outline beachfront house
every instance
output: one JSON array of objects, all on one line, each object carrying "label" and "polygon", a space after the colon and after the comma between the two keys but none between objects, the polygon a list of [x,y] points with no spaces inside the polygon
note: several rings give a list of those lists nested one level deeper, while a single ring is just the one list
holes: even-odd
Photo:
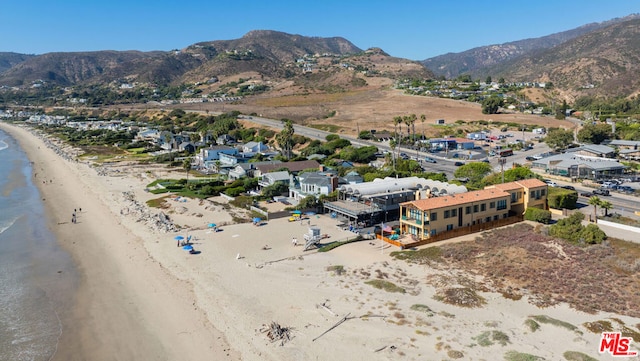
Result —
[{"label": "beachfront house", "polygon": [[316,172],[308,172],[301,174],[295,178],[289,189],[289,197],[297,200],[301,200],[308,196],[318,197],[321,195],[327,195],[338,188],[339,180],[338,175],[334,173]]},{"label": "beachfront house", "polygon": [[285,171],[277,171],[275,172],[267,173],[260,176],[260,178],[258,181],[258,189],[262,190],[261,189],[275,184],[279,182],[285,184],[289,184],[291,179],[289,172]]},{"label": "beachfront house", "polygon": [[276,170],[280,170],[285,169],[291,173],[296,174],[304,170],[319,170],[320,164],[315,160],[306,160],[302,161],[282,162],[264,162],[256,163],[255,168],[254,176],[259,177],[264,174],[272,172]]},{"label": "beachfront house", "polygon": [[400,204],[400,235],[407,235],[414,241],[425,240],[440,234],[453,231],[460,228],[474,226],[480,224],[486,224],[490,228],[492,224],[501,225],[499,221],[510,217],[514,217],[520,220],[526,209],[531,207],[547,209],[547,184],[537,179],[529,179],[519,181],[490,186],[484,189],[440,197],[424,198]]},{"label": "beachfront house", "polygon": [[407,177],[403,178],[387,177],[369,182],[349,184],[340,184],[336,201],[324,202],[323,206],[327,212],[353,223],[371,225],[382,222],[395,221],[399,216],[399,205],[404,202],[429,197],[436,197],[451,194],[466,192],[466,187],[418,177]]},{"label": "beachfront house", "polygon": [[252,141],[242,145],[241,150],[242,153],[262,153],[267,152],[269,151],[269,147],[261,142],[254,142]]},{"label": "beachfront house", "polygon": [[194,158],[194,163],[198,168],[205,169],[216,169],[216,163],[220,161],[220,154],[234,155],[238,153],[237,149],[227,146],[220,146],[216,145],[205,148],[200,149]]}]

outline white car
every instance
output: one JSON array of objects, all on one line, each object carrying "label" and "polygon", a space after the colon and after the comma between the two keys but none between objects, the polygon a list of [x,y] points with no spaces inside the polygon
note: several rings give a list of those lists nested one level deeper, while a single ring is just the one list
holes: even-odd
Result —
[{"label": "white car", "polygon": [[546,181],[544,182],[548,184],[548,186],[553,187],[558,187],[558,184],[552,181]]}]

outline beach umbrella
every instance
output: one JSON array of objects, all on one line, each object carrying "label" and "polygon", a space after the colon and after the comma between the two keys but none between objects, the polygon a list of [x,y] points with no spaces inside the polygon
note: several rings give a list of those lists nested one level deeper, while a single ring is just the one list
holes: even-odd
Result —
[{"label": "beach umbrella", "polygon": [[299,210],[295,210],[291,213],[299,215],[303,213]]},{"label": "beach umbrella", "polygon": [[308,212],[307,212],[304,214],[311,216],[316,215],[316,212],[310,211]]},{"label": "beach umbrella", "polygon": [[193,250],[193,247],[190,245],[186,245],[181,249],[189,251]]},{"label": "beach umbrella", "polygon": [[254,218],[253,219],[253,223],[257,223],[261,221],[261,218],[257,217],[256,217]]},{"label": "beach umbrella", "polygon": [[212,228],[216,227],[216,224],[214,223],[209,223],[208,226],[210,228]]},{"label": "beach umbrella", "polygon": [[175,236],[174,239],[177,240],[182,240],[185,238],[182,236]]}]

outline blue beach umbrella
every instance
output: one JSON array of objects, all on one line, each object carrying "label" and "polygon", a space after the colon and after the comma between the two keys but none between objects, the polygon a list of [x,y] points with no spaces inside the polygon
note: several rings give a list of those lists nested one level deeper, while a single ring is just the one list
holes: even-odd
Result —
[{"label": "blue beach umbrella", "polygon": [[174,239],[177,240],[181,240],[185,238],[182,236],[175,236]]},{"label": "blue beach umbrella", "polygon": [[291,213],[296,214],[298,214],[299,215],[303,213],[299,210],[295,210]]},{"label": "blue beach umbrella", "polygon": [[306,212],[305,214],[311,216],[316,215],[316,212],[308,211],[310,212]]},{"label": "blue beach umbrella", "polygon": [[208,226],[210,228],[216,227],[216,224],[214,223],[209,223]]},{"label": "blue beach umbrella", "polygon": [[187,250],[188,251],[193,250],[193,247],[190,245],[186,245],[182,247],[183,250]]},{"label": "blue beach umbrella", "polygon": [[253,218],[253,222],[256,223],[260,222],[261,220],[262,219],[258,217],[254,217],[256,218]]}]

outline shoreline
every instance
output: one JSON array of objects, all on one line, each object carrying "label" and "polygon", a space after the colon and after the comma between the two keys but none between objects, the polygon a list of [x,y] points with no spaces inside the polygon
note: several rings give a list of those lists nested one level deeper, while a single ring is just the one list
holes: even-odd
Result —
[{"label": "shoreline", "polygon": [[[394,248],[374,242],[356,242],[325,253],[307,252],[291,244],[292,236],[301,239],[307,228],[285,218],[268,221],[264,226],[232,223],[234,211],[220,196],[205,200],[167,198],[162,208],[177,231],[162,231],[156,222],[158,209],[145,206],[145,201],[161,197],[144,191],[145,185],[167,173],[167,168],[126,164],[103,165],[93,170],[87,164],[64,160],[52,150],[37,150],[45,143],[25,129],[0,123],[0,127],[17,139],[33,163],[35,173],[51,175],[52,183],[39,184],[53,229],[60,244],[72,254],[83,277],[74,312],[66,317],[61,349],[53,360],[151,359],[166,360],[284,360],[345,359],[372,361],[394,359],[454,359],[462,353],[467,360],[495,359],[511,349],[550,359],[560,359],[564,351],[577,351],[603,361],[610,358],[597,353],[600,335],[585,330],[584,323],[608,319],[623,320],[626,325],[640,327],[640,319],[611,313],[585,314],[562,304],[540,309],[526,300],[510,300],[495,292],[480,292],[488,304],[479,308],[464,308],[436,301],[439,286],[430,280],[441,279],[453,287],[462,271],[437,269],[396,260],[388,255]],[[327,216],[316,216],[309,220],[333,241],[354,235],[337,227],[337,221]],[[579,331],[542,323],[537,333],[524,326],[534,315],[542,315],[574,325]],[[286,342],[272,342],[263,329],[273,322],[291,329],[291,339]],[[202,254],[190,255],[177,246],[174,235],[193,236],[194,247]],[[482,345],[478,338],[496,330],[508,338],[506,345]],[[398,285],[407,292],[395,293],[373,288],[368,281],[383,279]],[[81,206],[77,224],[70,224],[72,210]],[[353,317],[330,332],[324,333],[345,316]],[[206,227],[211,221],[219,225],[222,232],[213,232]],[[459,242],[462,238],[441,243]]]},{"label": "shoreline", "polygon": [[[95,181],[98,176],[85,164],[65,160],[46,146],[43,140],[24,128],[0,123],[1,128],[16,139],[32,163],[33,172],[39,174],[34,181],[44,200],[47,222],[59,245],[71,254],[80,275],[80,283],[73,306],[61,314],[63,329],[56,354],[51,360],[89,360],[134,359],[172,360],[177,359],[201,360],[220,359],[239,360],[224,339],[223,335],[210,325],[202,311],[195,307],[192,285],[175,278],[150,258],[144,247],[144,241],[131,232],[115,217],[101,198],[109,192]],[[74,208],[83,208],[77,214],[77,224],[71,224],[71,218]],[[48,182],[41,180],[45,174]]]}]

